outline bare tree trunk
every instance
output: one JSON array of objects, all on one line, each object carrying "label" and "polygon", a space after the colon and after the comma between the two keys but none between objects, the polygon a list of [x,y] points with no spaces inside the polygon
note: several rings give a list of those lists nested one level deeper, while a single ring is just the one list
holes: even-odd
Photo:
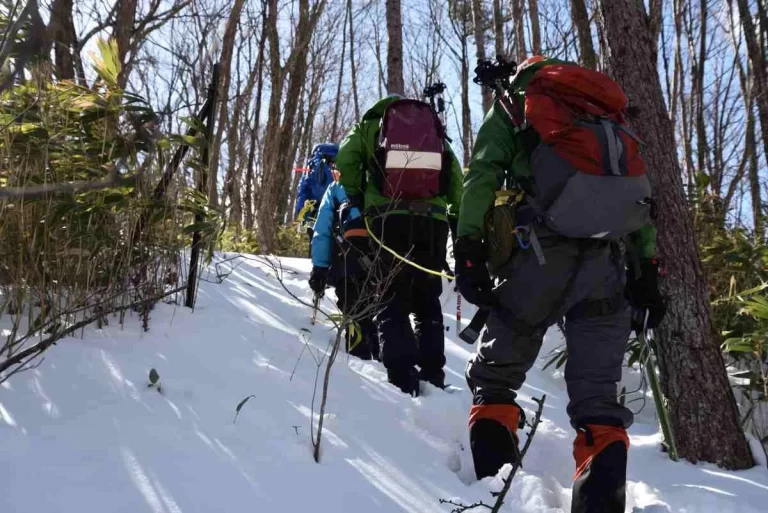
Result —
[{"label": "bare tree trunk", "polygon": [[707,58],[707,0],[700,0],[700,23],[699,46],[698,57],[694,58],[691,72],[693,81],[692,88],[692,93],[694,97],[696,117],[695,121],[696,125],[697,151],[697,171],[711,175],[711,170],[706,167],[706,157],[709,145],[708,140],[705,121],[704,90],[704,80]]},{"label": "bare tree trunk", "polygon": [[532,42],[532,50],[534,55],[541,55],[541,36],[538,4],[538,0],[529,0],[529,13],[531,26]]},{"label": "bare tree trunk", "polygon": [[493,18],[495,42],[495,50],[496,56],[504,56],[505,40],[503,9],[501,0],[493,0]]},{"label": "bare tree trunk", "polygon": [[264,73],[265,49],[267,38],[267,9],[266,0],[262,0],[262,14],[261,19],[262,30],[259,38],[256,71],[257,80],[256,85],[256,97],[253,112],[254,123],[251,133],[249,154],[245,180],[245,227],[249,230],[253,230],[255,219],[255,215],[254,208],[256,204],[256,200],[252,188],[255,183],[255,157],[258,150],[259,133],[261,126],[261,113],[264,84]]},{"label": "bare tree trunk", "polygon": [[759,170],[756,130],[756,122],[752,104],[748,106],[745,149],[748,159],[747,163],[752,211],[753,222],[755,237],[758,241],[762,242],[765,237],[763,207]]},{"label": "bare tree trunk", "polygon": [[378,98],[382,98],[384,95],[384,88],[386,84],[386,79],[384,71],[384,66],[382,54],[382,44],[379,26],[379,23],[373,23],[374,29],[374,52],[377,65],[378,81],[377,80],[378,92]]},{"label": "bare tree trunk", "polygon": [[355,113],[355,119],[360,119],[360,113],[357,83],[357,76],[356,59],[354,42],[355,38],[354,29],[354,18],[352,6],[352,0],[347,0],[347,8],[349,20],[349,31],[350,53],[350,58],[351,84]]},{"label": "bare tree trunk", "polygon": [[54,63],[54,73],[57,78],[61,80],[73,80],[75,77],[75,72],[73,56],[75,31],[72,13],[73,4],[73,0],[54,0],[51,6],[51,10],[50,21],[48,27],[48,38],[53,43]]},{"label": "bare tree trunk", "polygon": [[[768,64],[764,50],[759,43],[756,30],[749,7],[748,0],[737,0],[739,15],[742,25],[753,77],[753,96],[757,104],[758,117],[760,121],[764,154],[768,160]],[[761,20],[765,15],[763,10]]]},{"label": "bare tree trunk", "polygon": [[[291,148],[298,107],[297,102],[290,99],[301,98],[303,84],[306,76],[308,52],[313,33],[326,4],[326,0],[318,0],[310,10],[309,0],[299,0],[298,17],[292,50],[283,69],[280,63],[280,44],[277,26],[278,12],[277,0],[269,0],[268,13],[265,27],[270,48],[270,62],[272,83],[264,146],[262,181],[257,210],[260,244],[265,251],[272,251],[275,239],[276,227],[284,221],[278,217],[287,207],[287,190],[295,154],[295,145],[292,152],[285,150]],[[284,110],[281,107],[284,90],[287,99]],[[287,88],[285,84],[285,76],[289,76]]]},{"label": "bare tree trunk", "polygon": [[386,0],[386,20],[388,37],[387,58],[387,88],[389,93],[404,95],[405,93],[403,70],[403,54],[402,31],[401,0]]},{"label": "bare tree trunk", "polygon": [[597,69],[597,59],[593,45],[589,19],[585,3],[585,0],[570,0],[572,20],[577,30],[581,61],[583,66],[593,69]]},{"label": "bare tree trunk", "polygon": [[127,57],[131,47],[131,38],[136,16],[137,0],[118,0],[117,11],[115,20],[114,33],[118,49],[118,58],[121,65],[121,69],[118,78],[118,83],[123,89],[127,83],[130,71]]},{"label": "bare tree trunk", "polygon": [[514,51],[517,62],[519,63],[525,60],[527,55],[524,25],[524,13],[523,0],[510,0],[512,15],[514,26],[514,42],[515,40]]},{"label": "bare tree trunk", "polygon": [[221,103],[219,117],[213,142],[210,168],[209,195],[210,203],[214,206],[218,206],[218,185],[220,150],[229,113],[228,104],[229,90],[231,82],[231,76],[232,58],[234,50],[234,43],[240,17],[244,4],[244,0],[234,0],[229,16],[222,42],[222,50],[219,62],[221,76],[218,95]]},{"label": "bare tree trunk", "polygon": [[344,66],[346,50],[346,26],[349,20],[350,12],[351,12],[348,8],[345,12],[344,22],[342,29],[342,42],[341,57],[338,63],[339,68],[338,71],[337,83],[333,114],[331,133],[332,140],[338,140],[338,121],[342,102],[341,96],[344,72]]},{"label": "bare tree trunk", "polygon": [[692,220],[682,193],[681,175],[675,146],[673,129],[666,110],[655,57],[656,42],[641,1],[635,0],[599,0],[608,47],[607,62],[611,73],[640,111],[631,116],[630,121],[646,145],[645,157],[658,208],[658,243],[660,255],[669,274],[662,284],[662,291],[668,298],[668,313],[657,331],[659,335],[657,350],[662,384],[669,402],[670,415],[679,455],[691,462],[708,461],[730,469],[741,469],[753,466],[752,456],[741,426],[739,413],[726,373],[723,359],[712,321],[706,281],[697,252]]},{"label": "bare tree trunk", "polygon": [[471,155],[472,141],[472,134],[471,111],[469,100],[469,73],[468,50],[465,38],[462,47],[461,73],[462,93],[462,125],[463,163],[463,167],[468,167]]},{"label": "bare tree trunk", "polygon": [[[478,60],[486,61],[485,36],[485,23],[482,0],[472,0],[472,13],[474,29],[474,35],[476,47],[476,56]],[[482,88],[482,103],[484,115],[490,110],[493,101],[491,89],[486,88]]]}]

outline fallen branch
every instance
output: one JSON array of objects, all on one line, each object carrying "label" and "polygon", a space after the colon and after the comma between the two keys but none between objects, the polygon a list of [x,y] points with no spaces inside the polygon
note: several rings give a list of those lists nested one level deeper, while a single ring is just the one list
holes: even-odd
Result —
[{"label": "fallen branch", "polygon": [[492,492],[491,494],[496,500],[492,506],[480,501],[467,505],[463,503],[442,499],[438,500],[442,504],[448,504],[456,507],[450,513],[463,513],[476,508],[484,508],[489,510],[493,513],[498,513],[501,509],[514,477],[518,469],[522,467],[523,460],[530,446],[539,424],[540,424],[546,395],[543,395],[541,399],[531,398],[538,406],[532,422],[527,426],[531,427],[522,450],[507,477],[503,479],[503,488],[498,492]]},{"label": "fallen branch", "polygon": [[[0,363],[0,374],[15,365],[24,365],[28,364],[30,360],[40,355],[59,340],[74,332],[91,324],[111,314],[157,302],[164,298],[186,289],[186,285],[155,296],[112,308],[107,311],[102,311],[93,316],[73,324],[62,330],[54,333],[50,336],[27,348],[17,353]],[[0,383],[6,380],[8,376],[4,377],[0,377]]]},{"label": "fallen branch", "polygon": [[491,513],[498,513],[500,510],[517,470],[522,466],[522,462],[530,446],[539,424],[540,424],[546,395],[542,395],[542,399],[532,398],[538,405],[537,411],[531,424],[529,424],[530,428],[526,441],[517,461],[516,461],[509,474],[504,480],[504,485],[501,491],[496,493],[492,493],[492,496],[496,497],[496,501],[491,509]]},{"label": "fallen branch", "polygon": [[141,174],[138,174],[122,178],[119,174],[115,173],[105,179],[92,181],[81,181],[45,184],[20,187],[4,187],[0,188],[0,199],[16,199],[33,200],[53,196],[63,196],[79,194],[85,192],[118,187],[130,187],[135,185]]}]

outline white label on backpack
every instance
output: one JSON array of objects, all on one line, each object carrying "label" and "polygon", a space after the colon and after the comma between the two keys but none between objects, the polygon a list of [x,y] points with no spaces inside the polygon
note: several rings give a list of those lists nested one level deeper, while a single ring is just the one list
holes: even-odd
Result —
[{"label": "white label on backpack", "polygon": [[385,168],[390,169],[403,169],[407,168],[416,169],[442,170],[442,154],[435,152],[421,152],[415,151],[411,152],[401,151],[393,151],[391,150],[387,152]]},{"label": "white label on backpack", "polygon": [[591,238],[602,238],[609,234],[609,232],[607,231],[602,231],[604,232],[600,232],[591,236]]},{"label": "white label on backpack", "polygon": [[409,150],[410,146],[406,144],[392,144],[391,147],[391,149],[396,150]]}]

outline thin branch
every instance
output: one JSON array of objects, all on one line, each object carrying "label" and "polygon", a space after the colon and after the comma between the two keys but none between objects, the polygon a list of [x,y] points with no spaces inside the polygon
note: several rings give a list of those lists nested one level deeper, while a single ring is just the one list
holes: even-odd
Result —
[{"label": "thin branch", "polygon": [[[186,286],[181,286],[167,292],[148,298],[135,301],[128,304],[114,307],[107,311],[102,311],[95,315],[73,324],[66,328],[17,353],[0,363],[0,376],[7,369],[16,365],[27,365],[30,360],[38,356],[61,339],[72,333],[93,323],[111,314],[154,303],[179,292],[186,289]],[[0,379],[0,384],[9,377],[3,375]]]}]

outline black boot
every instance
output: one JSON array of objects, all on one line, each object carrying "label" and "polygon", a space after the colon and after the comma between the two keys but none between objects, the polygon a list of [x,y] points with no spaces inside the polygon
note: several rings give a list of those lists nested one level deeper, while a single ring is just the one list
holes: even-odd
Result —
[{"label": "black boot", "polygon": [[513,464],[517,461],[519,453],[515,436],[510,432],[508,428],[498,421],[488,418],[481,418],[474,422],[470,428],[470,442],[476,475],[478,479],[495,476],[505,463]]},{"label": "black boot", "polygon": [[419,373],[420,375],[420,379],[429,383],[441,389],[445,389],[447,386],[445,383],[445,372],[441,369],[434,370],[430,369],[421,369]]},{"label": "black boot", "polygon": [[354,356],[363,360],[371,360],[372,356],[370,346],[364,338],[355,339],[359,337],[351,336],[348,329],[345,335],[346,343],[345,341],[346,350],[349,355]]},{"label": "black boot", "polygon": [[584,428],[576,439],[575,455],[577,451],[586,450],[590,457],[582,462],[574,481],[571,513],[624,513],[625,509],[626,468],[627,464],[627,445],[625,432],[613,427],[616,432],[601,433],[597,430],[605,431],[605,426],[592,426]]},{"label": "black boot", "polygon": [[412,396],[413,397],[418,397],[419,393],[419,371],[414,367],[395,367],[393,368],[387,369],[388,381],[400,389],[404,393]]}]

